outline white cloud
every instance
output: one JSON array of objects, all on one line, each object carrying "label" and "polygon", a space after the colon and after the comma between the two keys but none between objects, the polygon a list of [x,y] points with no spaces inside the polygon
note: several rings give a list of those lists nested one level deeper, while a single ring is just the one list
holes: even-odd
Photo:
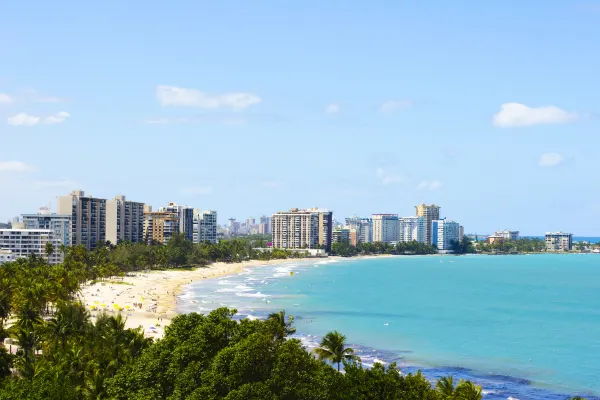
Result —
[{"label": "white cloud", "polygon": [[204,195],[212,193],[213,190],[212,187],[207,186],[205,187],[199,186],[197,187],[188,187],[181,189],[181,193],[185,195]]},{"label": "white cloud", "polygon": [[20,113],[8,118],[8,123],[9,125],[18,126],[33,126],[39,123],[40,119],[40,117],[32,116],[25,113]]},{"label": "white cloud", "polygon": [[0,93],[0,104],[6,104],[14,102],[14,100],[10,95],[2,93]]},{"label": "white cloud", "polygon": [[32,126],[36,125],[40,123],[49,124],[55,124],[63,122],[71,115],[67,112],[61,111],[56,114],[52,115],[42,118],[43,117],[29,115],[25,113],[20,113],[8,118],[8,124],[15,126]]},{"label": "white cloud", "polygon": [[246,119],[241,118],[229,117],[216,117],[218,118],[207,116],[196,116],[192,117],[166,117],[150,118],[141,122],[145,124],[156,125],[187,124],[202,123],[210,124],[235,125],[243,125],[247,123]]},{"label": "white cloud", "polygon": [[542,167],[551,167],[556,166],[562,163],[563,162],[563,158],[560,154],[556,153],[546,153],[542,154],[538,162],[539,166]]},{"label": "white cloud", "polygon": [[380,111],[384,113],[388,113],[401,109],[407,108],[411,106],[412,102],[409,100],[388,100],[383,103],[380,107]]},{"label": "white cloud", "polygon": [[328,114],[334,114],[339,112],[341,108],[340,104],[336,103],[332,103],[326,106],[325,111]]},{"label": "white cloud", "polygon": [[63,122],[67,119],[66,118],[70,117],[69,113],[63,111],[51,116],[46,117],[44,121],[47,124],[55,124]]},{"label": "white cloud", "polygon": [[505,127],[528,126],[542,124],[555,124],[571,122],[578,119],[578,114],[574,112],[569,112],[554,106],[531,107],[518,103],[504,103],[498,113],[493,116],[493,125],[500,127]]},{"label": "white cloud", "polygon": [[431,181],[422,181],[417,185],[417,189],[420,190],[432,190],[432,191],[440,189],[443,185],[443,183],[437,180],[433,180]]},{"label": "white cloud", "polygon": [[32,89],[29,89],[24,92],[24,100],[31,102],[42,103],[55,103],[64,101],[65,100],[57,97],[40,95],[36,90]]},{"label": "white cloud", "polygon": [[196,107],[208,109],[230,108],[237,111],[243,110],[253,105],[259,104],[263,99],[251,93],[236,92],[212,95],[195,89],[189,89],[163,85],[158,85],[156,91],[156,95],[159,102],[162,106],[179,106]]},{"label": "white cloud", "polygon": [[394,174],[387,171],[382,168],[377,168],[376,173],[377,178],[378,178],[381,183],[381,184],[386,185],[397,183],[402,183],[406,182],[406,178],[403,176],[398,174]]},{"label": "white cloud", "polygon": [[19,161],[0,161],[0,172],[31,172],[36,170],[34,167]]}]

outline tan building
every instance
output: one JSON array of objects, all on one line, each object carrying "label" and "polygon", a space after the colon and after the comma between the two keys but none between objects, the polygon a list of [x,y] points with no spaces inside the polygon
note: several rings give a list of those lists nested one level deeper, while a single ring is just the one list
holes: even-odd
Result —
[{"label": "tan building", "polygon": [[114,199],[106,201],[106,240],[114,244],[124,241],[135,243],[143,242],[144,238],[143,232],[144,222],[144,203],[139,202],[127,201],[124,195],[117,195]]},{"label": "tan building", "polygon": [[556,232],[549,232],[545,234],[546,251],[572,251],[572,233]]},{"label": "tan building", "polygon": [[440,215],[439,211],[441,207],[432,204],[428,206],[423,203],[421,205],[415,206],[416,212],[416,216],[425,217],[426,228],[425,231],[425,243],[432,245],[432,221],[440,219]]},{"label": "tan building", "polygon": [[487,244],[488,244],[492,245],[496,243],[503,243],[505,239],[503,236],[497,235],[491,235],[493,236],[488,236],[486,240]]},{"label": "tan building", "polygon": [[[341,243],[346,242],[350,243],[350,228],[344,227],[339,227],[332,230],[332,242],[335,243]],[[355,233],[355,238],[356,236],[356,231],[354,231]]]},{"label": "tan building", "polygon": [[156,243],[164,245],[172,238],[174,234],[179,233],[179,217],[177,213],[159,211],[155,212],[150,211],[145,213],[144,214],[144,218],[143,233],[144,241],[148,244]]},{"label": "tan building", "polygon": [[85,195],[84,191],[77,191],[77,190],[66,196],[62,196],[58,197],[58,214],[71,215],[71,245],[83,245],[89,250],[96,248],[98,242],[106,242],[106,200]]},{"label": "tan building", "polygon": [[287,248],[291,249],[308,248],[312,249],[317,248],[323,248],[330,251],[332,236],[332,212],[328,210],[312,208],[307,210],[294,208],[286,212],[278,212],[272,215],[272,224],[273,248]]}]

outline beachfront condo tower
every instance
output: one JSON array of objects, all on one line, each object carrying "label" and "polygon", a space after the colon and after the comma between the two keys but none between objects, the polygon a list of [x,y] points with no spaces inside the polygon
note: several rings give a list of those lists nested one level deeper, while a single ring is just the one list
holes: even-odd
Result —
[{"label": "beachfront condo tower", "polygon": [[372,214],[372,241],[375,242],[395,243],[399,241],[399,220],[397,214]]},{"label": "beachfront condo tower", "polygon": [[170,202],[167,206],[158,208],[158,212],[165,212],[174,213],[178,215],[179,220],[178,224],[179,228],[179,233],[185,234],[185,239],[193,242],[194,208],[182,205],[178,205],[174,202]]},{"label": "beachfront condo tower", "polygon": [[67,246],[71,246],[71,214],[60,214],[52,213],[48,207],[40,207],[38,214],[22,214],[22,224],[24,229],[41,229],[52,230],[54,233],[54,238],[59,240],[60,244]]},{"label": "beachfront condo tower", "polygon": [[458,222],[444,219],[440,219],[432,221],[432,245],[437,247],[438,251],[447,251],[451,250],[452,243],[459,240],[460,226]]},{"label": "beachfront condo tower", "polygon": [[426,222],[426,226],[425,241],[428,244],[434,245],[432,235],[432,221],[439,220],[440,216],[439,211],[441,207],[432,204],[428,206],[423,203],[422,204],[415,206],[416,212],[416,216],[424,217]]},{"label": "beachfront condo tower", "polygon": [[85,195],[84,191],[76,190],[68,195],[58,197],[58,214],[71,216],[71,244],[75,246],[78,245],[83,245],[89,250],[94,250],[99,242],[106,242],[106,200]]},{"label": "beachfront condo tower", "polygon": [[146,205],[144,215],[144,224],[143,229],[144,241],[148,244],[156,243],[165,245],[175,234],[180,233],[179,224],[180,219],[178,214],[174,212],[169,212],[159,211],[153,212],[149,206]]},{"label": "beachfront condo tower", "polygon": [[321,248],[325,249],[329,251],[331,247],[333,220],[333,215],[330,210],[314,208],[310,209],[300,209],[294,208],[286,212],[278,212],[272,215],[272,224],[273,248],[298,249],[306,248],[310,249]]},{"label": "beachfront condo tower", "polygon": [[194,222],[193,241],[196,243],[208,242],[213,243],[217,243],[217,212],[211,210],[200,212],[196,209],[194,212]]},{"label": "beachfront condo tower", "polygon": [[415,241],[423,243],[426,243],[425,239],[426,231],[426,221],[425,217],[413,216],[407,217],[400,217],[399,220],[399,242],[410,242]]},{"label": "beachfront condo tower", "polygon": [[117,195],[114,199],[106,201],[106,240],[113,244],[117,244],[124,241],[135,243],[141,243],[144,239],[143,233],[144,219],[144,203],[129,201],[122,195]]}]

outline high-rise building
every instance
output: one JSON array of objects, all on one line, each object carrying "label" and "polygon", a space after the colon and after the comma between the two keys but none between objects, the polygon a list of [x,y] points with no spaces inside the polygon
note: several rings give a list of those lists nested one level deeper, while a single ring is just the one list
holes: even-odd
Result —
[{"label": "high-rise building", "polygon": [[463,240],[464,236],[464,228],[461,224],[461,226],[459,226],[459,239],[462,240]]},{"label": "high-rise building", "polygon": [[545,234],[546,251],[556,252],[557,251],[568,251],[572,250],[572,233],[556,232],[549,232]]},{"label": "high-rise building", "polygon": [[426,221],[425,217],[413,216],[407,217],[399,217],[399,230],[400,234],[399,241],[402,242],[408,242],[415,241],[425,243],[426,227]]},{"label": "high-rise building", "polygon": [[431,244],[435,245],[432,238],[432,221],[440,219],[439,211],[441,207],[432,204],[428,206],[423,203],[421,205],[415,206],[416,212],[416,216],[425,217],[426,223],[426,228],[425,241],[427,244]]},{"label": "high-rise building", "polygon": [[250,227],[256,224],[256,222],[255,218],[251,217],[247,217],[249,218],[246,218],[246,226],[249,227]]},{"label": "high-rise building", "polygon": [[287,212],[279,212],[272,215],[273,248],[322,248],[328,251],[331,249],[332,234],[333,228],[333,214],[330,210],[313,208],[308,210],[294,208]]},{"label": "high-rise building", "polygon": [[350,237],[351,229],[347,227],[337,227],[333,229],[332,234],[332,243],[341,243],[346,242],[350,243]]},{"label": "high-rise building", "polygon": [[519,231],[501,230],[503,231],[499,231],[495,232],[493,236],[496,236],[501,237],[506,241],[515,241],[519,240]]},{"label": "high-rise building", "polygon": [[195,211],[194,222],[194,234],[193,241],[196,243],[206,242],[215,243],[217,242],[217,212],[209,210],[200,213],[200,212]]},{"label": "high-rise building", "polygon": [[440,219],[432,221],[432,245],[437,246],[438,251],[446,251],[451,249],[452,243],[459,240],[459,228],[460,226],[458,222],[448,220],[444,219]]},{"label": "high-rise building", "polygon": [[60,241],[60,244],[67,246],[71,246],[71,237],[72,233],[71,222],[71,214],[59,214],[51,213],[47,207],[40,207],[38,214],[23,214],[22,219],[23,229],[39,229],[52,230],[54,233],[54,238]]},{"label": "high-rise building", "polygon": [[370,218],[362,218],[355,215],[345,219],[346,225],[351,229],[355,229],[356,239],[356,243],[369,243],[371,242],[372,231],[371,220]]},{"label": "high-rise building", "polygon": [[397,214],[373,214],[372,219],[372,242],[394,243],[399,241],[399,222]]},{"label": "high-rise building", "polygon": [[165,212],[178,214],[177,215],[179,219],[178,225],[179,227],[179,233],[185,234],[185,239],[191,241],[193,240],[194,208],[183,205],[178,205],[174,202],[170,202],[167,206],[161,207],[157,210],[160,212]]},{"label": "high-rise building", "polygon": [[[64,254],[59,250],[59,246],[62,244],[59,239],[55,238],[53,229],[0,229],[0,249],[10,250],[12,259],[29,257],[33,255],[47,259],[50,264],[57,264],[63,261]],[[48,256],[46,252],[46,247],[47,243],[51,243],[54,247],[53,253]]]},{"label": "high-rise building", "polygon": [[114,244],[124,241],[135,243],[144,241],[143,229],[144,223],[144,203],[129,201],[122,195],[117,195],[114,199],[106,201],[106,240]]},{"label": "high-rise building", "polygon": [[148,244],[156,243],[165,245],[175,234],[180,233],[179,223],[180,219],[179,215],[175,212],[167,212],[159,211],[155,212],[149,211],[144,213],[144,222],[143,231],[144,241]]},{"label": "high-rise building", "polygon": [[106,242],[106,200],[85,195],[84,191],[77,191],[77,190],[68,195],[58,197],[58,214],[67,215],[71,215],[71,245],[83,245],[89,250],[94,250],[99,242]]},{"label": "high-rise building", "polygon": [[317,213],[318,217],[318,231],[319,229],[318,243],[320,247],[330,252],[332,240],[332,234],[334,222],[333,221],[333,212],[327,209],[311,208],[307,210],[310,212]]},{"label": "high-rise building", "polygon": [[261,234],[270,234],[271,232],[271,218],[264,215],[260,217],[259,222],[258,233]]}]

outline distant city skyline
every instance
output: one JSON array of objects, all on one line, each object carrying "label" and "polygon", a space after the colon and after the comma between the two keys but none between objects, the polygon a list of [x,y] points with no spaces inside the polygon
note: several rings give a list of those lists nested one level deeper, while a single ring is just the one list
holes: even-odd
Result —
[{"label": "distant city skyline", "polygon": [[183,1],[175,3],[133,2],[129,8],[116,1],[69,3],[69,7],[25,0],[6,4],[0,17],[0,35],[11,39],[3,45],[4,62],[0,66],[0,218],[2,222],[50,203],[56,211],[56,198],[77,188],[108,201],[119,193],[157,207],[173,201],[205,210],[218,210],[220,223],[233,216],[239,221],[293,208],[323,207],[333,210],[335,219],[384,213],[412,216],[416,204],[441,204],[441,215],[460,222],[466,232],[492,233],[504,229],[519,230],[524,237],[562,230],[578,236],[600,236],[600,192],[598,188],[600,91],[597,77],[600,55],[595,49],[600,32],[600,7],[595,3],[550,0],[543,3],[509,0],[502,2],[395,2],[376,0],[367,4],[332,1],[232,3]]}]

